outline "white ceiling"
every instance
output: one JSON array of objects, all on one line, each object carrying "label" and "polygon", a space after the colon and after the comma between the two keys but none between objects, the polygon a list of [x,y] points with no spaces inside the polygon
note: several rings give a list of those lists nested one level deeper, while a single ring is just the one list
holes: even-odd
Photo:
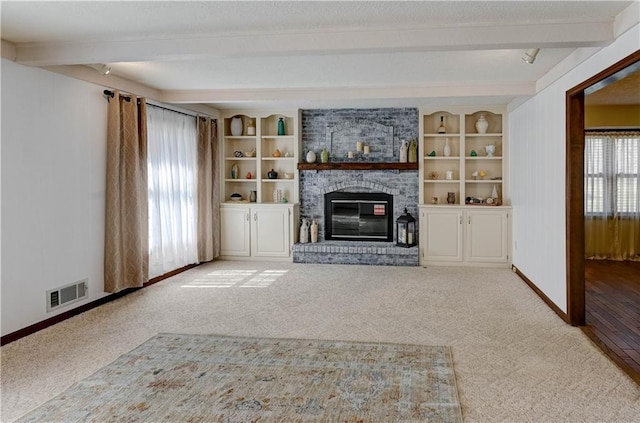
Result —
[{"label": "white ceiling", "polygon": [[[104,77],[104,85],[116,87],[120,77],[156,89],[161,101],[181,103],[205,103],[219,108],[269,106],[320,107],[383,107],[454,103],[505,104],[515,98],[535,94],[536,82],[577,48],[603,46],[613,41],[614,18],[634,1],[417,1],[328,1],[136,2],[1,2],[1,37],[15,48],[15,62],[37,66],[68,66],[107,62],[112,68],[112,75]],[[536,63],[528,66],[520,59],[525,49],[541,47]]]}]

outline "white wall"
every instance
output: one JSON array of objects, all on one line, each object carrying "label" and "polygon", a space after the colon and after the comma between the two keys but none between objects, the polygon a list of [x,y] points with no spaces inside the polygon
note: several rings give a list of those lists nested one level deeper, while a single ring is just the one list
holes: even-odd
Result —
[{"label": "white wall", "polygon": [[[3,59],[1,76],[2,116],[1,192],[2,196],[1,229],[2,252],[1,285],[1,332],[5,335],[105,295],[103,291],[103,263],[107,102],[102,93],[103,87],[39,69],[19,65]],[[46,312],[46,290],[80,280],[89,278],[89,298],[51,313]]]},{"label": "white wall", "polygon": [[529,100],[516,108],[509,113],[510,166],[511,196],[513,208],[513,264],[517,267],[563,311],[567,310],[566,282],[565,165],[566,136],[565,103],[566,91],[581,83],[640,48],[640,25],[636,25],[611,44],[595,54]]}]

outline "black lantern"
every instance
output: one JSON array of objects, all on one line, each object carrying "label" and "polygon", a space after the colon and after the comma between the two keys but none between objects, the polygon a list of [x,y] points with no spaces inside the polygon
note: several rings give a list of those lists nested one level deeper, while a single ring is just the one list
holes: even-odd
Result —
[{"label": "black lantern", "polygon": [[412,247],[416,245],[416,220],[408,212],[406,208],[404,210],[404,214],[399,217],[396,221],[396,227],[397,241],[396,245],[402,247]]}]

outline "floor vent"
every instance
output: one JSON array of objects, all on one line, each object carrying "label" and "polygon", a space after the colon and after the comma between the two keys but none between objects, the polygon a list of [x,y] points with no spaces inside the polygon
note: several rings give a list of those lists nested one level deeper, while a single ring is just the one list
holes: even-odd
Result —
[{"label": "floor vent", "polygon": [[85,279],[74,283],[48,291],[47,292],[47,313],[68,304],[82,299],[88,297],[88,289],[87,284],[89,280]]}]

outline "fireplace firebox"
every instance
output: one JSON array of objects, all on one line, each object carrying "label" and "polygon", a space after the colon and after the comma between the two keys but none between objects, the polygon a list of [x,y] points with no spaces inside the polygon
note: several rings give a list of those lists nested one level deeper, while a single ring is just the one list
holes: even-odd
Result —
[{"label": "fireplace firebox", "polygon": [[332,192],[325,194],[325,240],[372,241],[393,241],[393,196],[385,193],[366,193]]}]

